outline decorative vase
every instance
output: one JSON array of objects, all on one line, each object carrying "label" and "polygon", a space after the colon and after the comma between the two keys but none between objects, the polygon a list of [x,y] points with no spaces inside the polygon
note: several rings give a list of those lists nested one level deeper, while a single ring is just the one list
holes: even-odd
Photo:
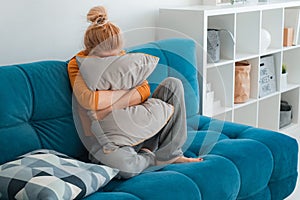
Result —
[{"label": "decorative vase", "polygon": [[260,46],[261,52],[265,52],[267,50],[271,43],[271,34],[265,29],[261,29],[261,41],[260,45],[261,44]]},{"label": "decorative vase", "polygon": [[280,87],[281,91],[284,91],[287,87],[287,79],[288,73],[283,73],[282,75],[281,73]]},{"label": "decorative vase", "polygon": [[214,91],[209,91],[211,92],[207,92],[206,95],[206,105],[205,107],[206,115],[211,116],[213,115],[213,111],[214,99]]}]

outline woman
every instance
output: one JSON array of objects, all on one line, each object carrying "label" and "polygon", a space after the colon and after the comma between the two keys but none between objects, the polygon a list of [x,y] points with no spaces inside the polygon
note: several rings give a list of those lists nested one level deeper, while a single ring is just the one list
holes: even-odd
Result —
[{"label": "woman", "polygon": [[[116,146],[112,141],[110,149],[104,149],[100,141],[94,143],[90,151],[90,155],[93,162],[100,163],[119,169],[120,171],[119,175],[124,178],[128,178],[137,175],[150,166],[172,163],[198,162],[203,160],[200,158],[188,158],[183,156],[182,147],[186,139],[186,124],[185,107],[182,84],[180,80],[173,78],[166,78],[157,88],[151,97],[158,98],[174,106],[174,114],[165,126],[154,136],[135,146]],[[93,117],[100,120],[106,117],[112,110],[125,108],[129,106],[137,105],[145,101],[150,95],[150,89],[147,81],[135,88],[130,90],[106,91],[92,91],[88,89],[80,73],[75,56],[97,56],[101,57],[114,56],[124,54],[122,50],[123,46],[123,42],[120,29],[108,20],[105,7],[99,6],[91,9],[87,15],[87,19],[92,23],[87,29],[84,38],[85,49],[72,58],[68,65],[68,71],[71,84],[75,96],[80,108],[80,117],[85,135],[92,135],[90,128],[90,121],[88,119],[86,110],[93,110],[97,112]]]}]

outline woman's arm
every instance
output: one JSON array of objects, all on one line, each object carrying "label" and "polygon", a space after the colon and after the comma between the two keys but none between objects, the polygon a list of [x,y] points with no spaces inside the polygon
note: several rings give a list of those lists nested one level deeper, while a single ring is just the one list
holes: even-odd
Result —
[{"label": "woman's arm", "polygon": [[94,113],[95,114],[89,117],[93,117],[94,119],[101,120],[107,116],[112,110],[117,109],[122,109],[131,106],[137,105],[141,103],[141,97],[137,89],[133,88],[135,89],[130,90],[115,103],[112,105],[102,110],[99,110]]},{"label": "woman's arm", "polygon": [[[128,92],[127,90],[109,91],[95,91],[89,90],[80,73],[75,57],[70,60],[68,67],[68,72],[70,80],[71,85],[75,96],[80,105],[86,109],[91,110],[102,110],[114,104],[123,96]],[[146,100],[150,95],[150,90],[147,80],[140,85],[141,86],[135,87],[139,95],[140,103]],[[132,99],[133,102],[129,102],[129,105],[132,105],[136,104],[136,99]]]},{"label": "woman's arm", "polygon": [[[91,110],[99,110],[104,109],[115,103],[118,100],[127,92],[126,90],[110,91],[95,91],[89,90],[81,75],[75,58],[71,59],[68,65],[68,71],[71,84],[75,96],[80,105],[86,109]],[[101,96],[103,98],[98,98]]]}]

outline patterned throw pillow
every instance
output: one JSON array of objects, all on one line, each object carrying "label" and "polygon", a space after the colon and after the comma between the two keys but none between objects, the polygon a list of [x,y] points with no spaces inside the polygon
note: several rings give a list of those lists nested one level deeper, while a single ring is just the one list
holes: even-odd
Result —
[{"label": "patterned throw pillow", "polygon": [[118,172],[118,170],[105,166],[85,163],[71,158],[65,155],[52,150],[47,150],[43,149],[34,151],[19,157],[17,160],[6,163],[0,166],[0,199],[20,199],[24,200],[45,199],[56,199],[60,200],[67,199],[80,199],[96,191],[101,187],[107,184]]}]

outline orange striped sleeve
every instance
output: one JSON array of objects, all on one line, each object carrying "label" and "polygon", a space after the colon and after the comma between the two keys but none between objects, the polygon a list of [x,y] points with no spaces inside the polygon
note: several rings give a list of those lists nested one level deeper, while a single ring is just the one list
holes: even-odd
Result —
[{"label": "orange striped sleeve", "polygon": [[[88,110],[98,110],[98,105],[99,95],[100,91],[93,91],[88,88],[81,75],[79,69],[77,62],[75,57],[73,57],[68,64],[68,72],[71,85],[73,89],[73,92],[79,104],[84,108]],[[82,51],[80,53],[76,55],[84,55]]]},{"label": "orange striped sleeve", "polygon": [[141,102],[143,102],[147,100],[150,95],[150,88],[148,82],[149,81],[144,81],[141,85],[137,86],[136,89],[139,93],[141,96]]}]

